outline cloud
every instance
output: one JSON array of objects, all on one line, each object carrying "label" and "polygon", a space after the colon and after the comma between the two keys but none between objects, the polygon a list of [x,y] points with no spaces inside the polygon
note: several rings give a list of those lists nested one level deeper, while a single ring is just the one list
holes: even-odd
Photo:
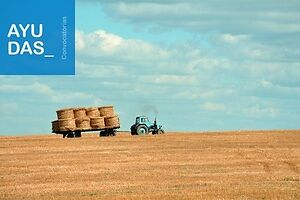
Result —
[{"label": "cloud", "polygon": [[153,83],[158,84],[170,84],[174,85],[181,84],[187,85],[192,84],[197,82],[196,77],[189,75],[147,75],[140,79],[140,81],[144,81]]},{"label": "cloud", "polygon": [[26,94],[31,96],[36,95],[40,95],[47,98],[52,102],[57,102],[55,103],[62,102],[66,102],[71,101],[77,99],[88,99],[93,98],[93,95],[90,95],[83,92],[69,91],[63,91],[59,89],[54,90],[49,86],[45,84],[38,82],[34,82],[34,83],[26,85],[22,84],[4,84],[0,85],[0,91],[1,93],[5,93],[12,94],[10,93],[19,94]]},{"label": "cloud", "polygon": [[225,109],[225,105],[221,103],[207,102],[203,104],[202,105],[201,107],[206,110],[211,111],[224,111]]},{"label": "cloud", "polygon": [[0,111],[1,115],[4,115],[8,116],[6,115],[12,116],[17,112],[18,112],[19,107],[18,107],[17,103],[11,102],[1,102],[0,107]]},{"label": "cloud", "polygon": [[299,99],[300,97],[300,87],[294,87],[280,86],[282,85],[275,84],[270,81],[264,79],[259,82],[253,85],[252,86],[249,90],[249,94],[251,94],[251,93],[257,96],[270,98],[291,99]]},{"label": "cloud", "polygon": [[249,37],[246,35],[236,35],[230,34],[226,33],[228,34],[222,34],[220,37],[221,41],[226,42],[224,43],[236,44],[240,43],[242,41],[247,39]]},{"label": "cloud", "polygon": [[138,25],[149,25],[172,28],[182,28],[193,31],[231,33],[239,34],[250,33],[284,33],[299,32],[300,28],[299,23],[295,19],[299,19],[300,15],[298,11],[300,6],[299,1],[291,0],[288,4],[278,0],[250,1],[245,1],[241,2],[237,0],[222,2],[214,0],[210,1],[197,1],[193,0],[183,1],[150,1],[146,0],[142,1],[117,1],[101,2],[104,7],[106,12],[117,19]]},{"label": "cloud", "polygon": [[251,117],[256,117],[254,118],[261,117],[270,117],[274,118],[274,117],[278,116],[279,112],[280,111],[276,108],[272,107],[262,107],[258,105],[256,105],[251,107],[245,108],[243,108],[242,111],[246,116]]},{"label": "cloud", "polygon": [[150,43],[141,40],[135,39],[126,39],[119,36],[115,34],[109,33],[100,29],[89,33],[85,33],[81,31],[76,31],[76,45],[77,43],[76,49],[78,53],[82,56],[87,56],[97,58],[102,58],[106,59],[112,56],[119,55],[114,59],[120,60],[124,60],[130,61],[130,60],[139,58],[146,62],[147,60],[151,60],[154,56],[158,58],[163,58],[168,56],[167,52],[166,52],[154,45]]},{"label": "cloud", "polygon": [[[171,49],[165,46],[158,45],[137,39],[125,39],[115,34],[109,33],[103,30],[99,30],[89,33],[85,33],[81,31],[77,31],[78,35],[76,39],[77,43],[84,44],[77,47],[77,64],[80,74],[84,74],[90,76],[97,76],[101,77],[110,75],[119,77],[123,76],[132,77],[141,77],[146,78],[143,80],[150,80],[152,77],[153,82],[161,82],[164,80],[171,79],[177,82],[185,76],[191,74],[185,66],[190,59],[187,57],[190,57],[191,51],[182,54],[181,58],[178,56],[182,53],[182,49],[178,47]],[[192,55],[196,57],[198,55]]]}]

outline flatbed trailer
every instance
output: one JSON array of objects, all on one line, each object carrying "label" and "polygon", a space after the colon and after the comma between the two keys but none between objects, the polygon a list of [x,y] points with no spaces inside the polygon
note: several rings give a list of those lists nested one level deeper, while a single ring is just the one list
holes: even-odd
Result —
[{"label": "flatbed trailer", "polygon": [[80,133],[85,132],[93,132],[100,131],[99,134],[100,137],[112,136],[116,136],[117,129],[121,128],[119,127],[121,126],[110,126],[108,127],[96,129],[78,129],[74,130],[58,131],[52,131],[52,133],[58,134],[62,134],[64,139],[65,137],[69,138],[80,137],[83,135]]}]

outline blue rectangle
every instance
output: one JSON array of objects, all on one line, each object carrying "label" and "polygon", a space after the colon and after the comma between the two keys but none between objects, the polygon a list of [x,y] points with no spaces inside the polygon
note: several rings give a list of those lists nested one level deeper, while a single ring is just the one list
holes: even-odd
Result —
[{"label": "blue rectangle", "polygon": [[0,13],[0,75],[75,75],[75,0],[53,0],[49,1],[39,0],[11,0],[1,2]]}]

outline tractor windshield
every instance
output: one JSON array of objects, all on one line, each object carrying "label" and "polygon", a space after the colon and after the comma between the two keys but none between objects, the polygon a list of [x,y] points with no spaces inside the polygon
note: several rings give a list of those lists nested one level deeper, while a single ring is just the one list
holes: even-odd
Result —
[{"label": "tractor windshield", "polygon": [[142,117],[141,122],[145,123],[149,122],[148,118],[143,118]]}]

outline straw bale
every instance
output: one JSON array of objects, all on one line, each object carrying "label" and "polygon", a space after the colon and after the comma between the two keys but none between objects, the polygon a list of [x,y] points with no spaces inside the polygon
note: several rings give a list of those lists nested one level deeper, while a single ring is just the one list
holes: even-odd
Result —
[{"label": "straw bale", "polygon": [[86,113],[86,112],[85,108],[77,108],[75,109],[74,110],[74,117],[77,118],[83,118],[87,116]]},{"label": "straw bale", "polygon": [[95,118],[91,118],[90,121],[91,127],[94,129],[100,129],[105,128],[105,124],[104,117],[97,117]]},{"label": "straw bale", "polygon": [[108,117],[116,115],[114,114],[114,110],[113,106],[101,106],[103,107],[99,107],[100,116],[104,117]]},{"label": "straw bale", "polygon": [[86,130],[91,129],[90,122],[90,118],[88,117],[83,117],[79,118],[76,118],[75,120],[76,126],[76,130]]},{"label": "straw bale", "polygon": [[97,107],[93,107],[91,108],[86,108],[86,114],[89,118],[100,117],[100,113]]},{"label": "straw bale", "polygon": [[74,112],[72,108],[66,108],[68,109],[63,109],[55,111],[57,112],[57,118],[60,119],[69,119],[74,118]]},{"label": "straw bale", "polygon": [[67,119],[61,119],[57,120],[59,121],[59,130],[62,131],[73,131],[77,128],[76,127],[75,119],[71,118]]},{"label": "straw bale", "polygon": [[57,120],[53,121],[52,122],[52,131],[56,132],[59,131],[59,121]]},{"label": "straw bale", "polygon": [[104,118],[105,122],[105,126],[108,127],[118,127],[120,126],[119,119],[119,118],[116,114],[115,116],[111,116],[107,117]]}]

